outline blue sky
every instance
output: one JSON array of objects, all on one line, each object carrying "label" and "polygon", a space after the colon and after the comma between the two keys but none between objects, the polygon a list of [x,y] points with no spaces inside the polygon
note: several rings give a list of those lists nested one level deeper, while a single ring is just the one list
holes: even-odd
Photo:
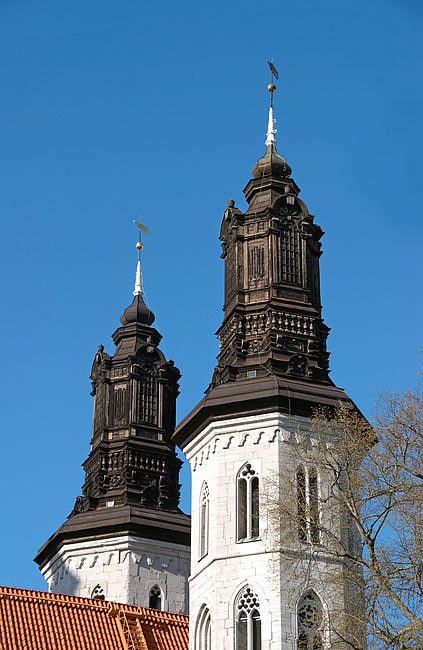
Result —
[{"label": "blue sky", "polygon": [[[259,2],[159,2],[95,0],[71,2],[0,0],[0,102],[2,247],[1,251],[2,307],[2,519],[0,583],[25,587],[46,588],[32,559],[38,548],[69,514],[84,478],[80,465],[88,454],[92,412],[89,373],[98,343],[113,353],[111,337],[122,311],[131,301],[136,260],[134,218],[141,216],[151,231],[142,256],[146,296],[163,338],[162,350],[182,371],[179,420],[198,402],[210,380],[217,352],[215,332],[221,321],[223,270],[218,239],[221,217],[229,197],[245,208],[242,192],[254,163],[264,151],[268,99],[266,59],[273,56],[280,73],[275,102],[279,152],[287,158],[304,201],[324,231],[321,279],[325,322],[332,328],[328,343],[334,382],[344,388],[368,416],[378,389],[400,389],[413,382],[421,365],[422,133],[422,3],[412,0]],[[189,510],[189,471],[183,469],[183,508]]]}]

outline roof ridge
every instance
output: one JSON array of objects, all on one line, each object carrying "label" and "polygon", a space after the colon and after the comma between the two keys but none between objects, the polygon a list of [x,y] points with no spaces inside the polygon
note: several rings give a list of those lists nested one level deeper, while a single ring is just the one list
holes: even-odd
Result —
[{"label": "roof ridge", "polygon": [[37,600],[42,600],[50,602],[55,602],[59,604],[71,604],[92,607],[97,607],[103,609],[107,608],[107,601],[102,601],[98,599],[94,599],[66,594],[21,588],[2,586],[0,586],[0,597],[6,597],[4,596],[23,598],[31,598]]},{"label": "roof ridge", "polygon": [[153,620],[156,619],[164,619],[168,621],[177,622],[185,622],[188,626],[189,620],[189,616],[187,615],[174,613],[170,612],[166,612],[159,610],[155,612],[150,611],[151,608],[145,608],[145,618]]},{"label": "roof ridge", "polygon": [[128,614],[133,614],[139,617],[141,615],[144,619],[159,620],[165,620],[169,622],[178,622],[188,624],[189,616],[183,614],[158,610],[151,608],[112,601],[95,599],[79,596],[17,587],[4,586],[0,585],[0,598],[10,597],[39,600],[54,603],[58,605],[65,605],[83,606],[91,608],[108,609],[111,603],[120,610]]}]

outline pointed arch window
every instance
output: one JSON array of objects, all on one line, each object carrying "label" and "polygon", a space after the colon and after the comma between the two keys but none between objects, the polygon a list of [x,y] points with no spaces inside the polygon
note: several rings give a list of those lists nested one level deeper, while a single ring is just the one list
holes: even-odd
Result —
[{"label": "pointed arch window", "polygon": [[297,611],[297,623],[298,635],[297,650],[323,650],[323,608],[320,600],[313,590],[308,590],[299,601]]},{"label": "pointed arch window", "polygon": [[161,610],[162,608],[162,593],[160,588],[157,584],[151,588],[149,595],[149,607],[157,610]]},{"label": "pointed arch window", "polygon": [[300,541],[317,544],[320,544],[320,530],[319,523],[320,519],[319,506],[318,481],[317,470],[313,467],[310,468],[302,466],[298,468],[296,477],[297,487],[297,502],[298,524],[298,537]]},{"label": "pointed arch window", "polygon": [[261,650],[261,625],[260,606],[258,597],[250,587],[246,586],[239,595],[236,601],[235,613],[236,645],[236,650]]},{"label": "pointed arch window", "polygon": [[200,494],[199,525],[199,559],[203,558],[208,553],[209,537],[209,489],[207,483],[203,483],[203,485]]},{"label": "pointed arch window", "polygon": [[255,471],[250,463],[246,463],[239,471],[237,477],[237,541],[246,541],[258,538],[259,534],[259,479]]},{"label": "pointed arch window", "polygon": [[211,622],[210,611],[204,604],[200,609],[197,620],[197,623],[195,633],[195,650],[212,650],[211,639]]}]

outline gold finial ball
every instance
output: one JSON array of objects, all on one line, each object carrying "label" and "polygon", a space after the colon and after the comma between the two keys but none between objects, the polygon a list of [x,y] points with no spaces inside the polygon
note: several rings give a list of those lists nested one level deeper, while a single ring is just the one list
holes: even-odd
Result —
[{"label": "gold finial ball", "polygon": [[136,248],[139,250],[142,250],[143,248],[143,244],[141,242],[137,242],[136,244]]},{"label": "gold finial ball", "polygon": [[270,84],[267,86],[267,90],[271,93],[272,93],[276,90],[276,86],[274,84]]}]

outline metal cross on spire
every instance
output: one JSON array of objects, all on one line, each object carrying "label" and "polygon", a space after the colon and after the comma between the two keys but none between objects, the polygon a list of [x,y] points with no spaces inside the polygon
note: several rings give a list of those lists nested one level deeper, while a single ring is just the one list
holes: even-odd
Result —
[{"label": "metal cross on spire", "polygon": [[141,234],[142,232],[147,235],[150,233],[149,229],[139,221],[134,220],[133,222],[136,224],[139,230],[139,239],[136,245],[138,252],[138,258],[135,283],[134,293],[133,291],[134,296],[139,295],[143,296],[143,286],[141,268],[140,256],[143,245],[141,241]]}]

